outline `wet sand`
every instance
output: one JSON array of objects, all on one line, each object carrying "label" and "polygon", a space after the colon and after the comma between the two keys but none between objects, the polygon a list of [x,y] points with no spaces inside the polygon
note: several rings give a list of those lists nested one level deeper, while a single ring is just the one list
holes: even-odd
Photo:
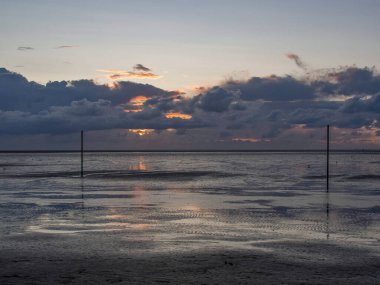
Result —
[{"label": "wet sand", "polygon": [[[268,252],[259,249],[243,250],[215,250],[182,252],[163,254],[137,254],[106,252],[86,253],[74,248],[63,242],[62,247],[51,250],[49,246],[34,247],[32,242],[28,248],[0,250],[0,284],[135,284],[380,284],[380,258],[372,255],[363,250],[342,248],[330,244],[312,243],[299,243],[287,242],[264,245],[275,250]],[[48,246],[50,237],[45,239]]]},{"label": "wet sand", "polygon": [[[344,246],[333,241],[309,240],[300,241],[283,239],[258,241],[245,243],[244,249],[229,245],[227,239],[224,246],[215,240],[201,241],[202,245],[198,246],[196,241],[186,240],[157,241],[164,246],[159,248],[154,240],[119,239],[120,232],[104,232],[75,235],[34,233],[10,236],[1,240],[0,253],[0,284],[110,284],[114,283],[127,284],[298,284],[380,284],[380,255],[374,250],[354,243]],[[232,244],[239,241],[228,241]]]}]

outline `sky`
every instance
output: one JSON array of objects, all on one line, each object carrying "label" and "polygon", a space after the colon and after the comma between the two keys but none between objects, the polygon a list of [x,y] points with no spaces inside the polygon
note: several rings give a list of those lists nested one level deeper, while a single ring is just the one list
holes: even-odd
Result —
[{"label": "sky", "polygon": [[296,0],[283,1],[277,0],[259,1],[191,0],[111,1],[87,0],[68,1],[44,0],[0,0],[0,135],[0,150],[19,149],[75,149],[78,144],[78,132],[85,129],[88,149],[297,149],[318,149],[324,146],[325,126],[330,123],[334,148],[377,149],[380,144],[380,76],[377,68],[380,64],[380,38],[378,32],[380,25],[380,0],[353,1],[349,0],[312,1]]}]

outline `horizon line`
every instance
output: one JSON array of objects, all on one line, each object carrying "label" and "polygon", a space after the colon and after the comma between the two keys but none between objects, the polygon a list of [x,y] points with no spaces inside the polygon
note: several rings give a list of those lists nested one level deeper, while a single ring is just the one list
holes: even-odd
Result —
[{"label": "horizon line", "polygon": [[[172,153],[170,152],[179,153],[194,153],[198,152],[203,153],[240,153],[238,152],[247,153],[258,153],[269,152],[278,153],[283,152],[294,153],[298,152],[307,153],[307,152],[314,153],[323,153],[327,151],[324,149],[273,149],[251,150],[232,150],[224,149],[218,150],[202,149],[196,150],[190,149],[162,150],[158,149],[152,150],[143,149],[139,150],[133,150],[117,149],[113,150],[101,149],[92,149],[88,150],[84,150],[84,152],[91,153],[99,153],[103,152],[116,153],[139,153],[143,152],[150,153]],[[79,149],[69,149],[61,150],[54,149],[50,150],[0,150],[0,153],[79,153],[82,151]],[[332,153],[338,153],[347,152],[356,153],[380,153],[380,149],[335,149],[329,151]]]}]

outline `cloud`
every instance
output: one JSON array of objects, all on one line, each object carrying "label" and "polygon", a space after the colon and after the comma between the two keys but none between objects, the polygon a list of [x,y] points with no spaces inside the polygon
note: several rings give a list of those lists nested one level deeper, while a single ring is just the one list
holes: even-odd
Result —
[{"label": "cloud", "polygon": [[28,80],[20,74],[9,71],[4,68],[0,68],[0,110],[7,111],[25,111],[34,113],[45,110],[51,106],[60,106],[69,105],[71,102],[86,99],[90,101],[97,101],[101,99],[108,100],[114,105],[126,104],[133,98],[140,95],[143,95],[148,98],[153,98],[160,97],[164,98],[173,96],[173,92],[160,89],[148,84],[142,84],[125,81],[116,82],[112,88],[106,85],[100,85],[91,80],[57,81],[49,82],[45,85],[40,84]]},{"label": "cloud", "polygon": [[41,112],[35,113],[16,111],[0,111],[0,132],[3,134],[37,134],[41,133],[60,134],[76,132],[83,129],[88,131],[93,130],[122,129],[150,129],[159,130],[183,128],[187,129],[192,128],[202,128],[208,125],[199,120],[180,120],[168,119],[153,110],[136,114],[134,113],[125,113],[121,107],[113,108],[111,102],[103,99],[93,102],[84,99],[80,101],[73,101],[69,106],[53,106]]},{"label": "cloud", "polygon": [[235,97],[235,93],[231,91],[228,91],[222,88],[216,87],[211,89],[207,92],[199,97],[199,99],[197,107],[205,111],[218,112],[218,113],[226,111],[229,107]]},{"label": "cloud", "polygon": [[34,50],[34,48],[29,46],[21,46],[17,48],[17,50],[22,51]]},{"label": "cloud", "polygon": [[288,58],[294,61],[298,67],[304,70],[305,71],[309,70],[308,69],[307,65],[303,62],[299,56],[293,53],[288,53],[286,54],[287,58]]},{"label": "cloud", "polygon": [[[74,132],[81,129],[90,130],[103,130],[120,128],[127,129],[152,129],[161,130],[170,128],[177,129],[202,128],[209,125],[200,119],[173,112],[169,115],[157,108],[152,108],[143,104],[145,100],[157,98],[172,98],[177,93],[157,88],[151,85],[128,82],[118,82],[114,88],[110,88],[106,85],[99,85],[90,80],[62,81],[49,82],[45,85],[29,81],[21,75],[0,67],[0,132],[4,134],[30,134],[43,133],[60,134]],[[128,104],[135,105],[142,109],[137,113],[124,111]]]},{"label": "cloud", "polygon": [[380,93],[379,93],[372,96],[355,96],[345,101],[342,107],[341,106],[341,111],[348,114],[368,112],[371,113],[376,113],[380,114]]},{"label": "cloud", "polygon": [[158,79],[162,77],[162,76],[155,74],[151,72],[143,71],[134,71],[116,70],[100,69],[102,70],[97,70],[97,72],[105,73],[107,78],[111,79],[112,80],[133,79]]},{"label": "cloud", "polygon": [[261,139],[257,138],[234,138],[231,140],[239,142],[243,142],[256,143],[261,141]]},{"label": "cloud", "polygon": [[330,85],[330,89],[336,94],[352,95],[355,94],[375,94],[380,92],[380,75],[376,72],[375,68],[367,68],[348,67],[338,70],[333,70],[327,74]]},{"label": "cloud", "polygon": [[157,79],[163,77],[149,72],[124,72],[122,73],[113,74],[109,75],[109,78],[113,80],[130,79],[130,78],[143,79]]},{"label": "cloud", "polygon": [[239,81],[231,80],[225,83],[222,87],[227,90],[234,90],[240,92],[240,96],[243,100],[250,101],[258,100],[260,99],[268,101],[281,101],[304,100],[310,100],[316,98],[315,90],[308,83],[301,80],[298,80],[291,76],[280,77],[273,75],[268,77],[253,77],[246,81]]},{"label": "cloud", "polygon": [[146,67],[141,64],[137,64],[132,68],[137,71],[149,72],[153,71],[151,69]]},{"label": "cloud", "polygon": [[[328,70],[316,78],[285,76],[253,77],[246,80],[229,80],[213,87],[199,89],[200,94],[189,96],[177,91],[164,90],[148,84],[141,84],[128,81],[117,81],[110,85],[97,84],[91,80],[56,81],[40,84],[29,80],[19,74],[0,67],[0,132],[6,134],[64,134],[81,130],[109,130],[116,129],[147,130],[173,130],[172,134],[180,134],[187,139],[195,133],[202,133],[202,140],[210,142],[239,143],[240,146],[274,144],[283,140],[298,142],[297,136],[315,141],[314,137],[327,124],[334,126],[334,132],[343,138],[348,129],[359,143],[358,136],[363,134],[375,136],[378,131],[380,119],[380,92],[379,75],[374,68],[361,68],[352,66]],[[105,75],[122,74],[129,76],[131,72],[138,73],[150,73],[145,71],[101,70]],[[167,134],[154,132],[154,136]]]},{"label": "cloud", "polygon": [[165,117],[169,119],[173,119],[190,120],[192,117],[192,115],[186,114],[175,112],[167,112],[169,113],[165,113]]},{"label": "cloud", "polygon": [[60,49],[73,48],[77,48],[81,46],[78,45],[63,45],[55,47],[55,49]]},{"label": "cloud", "polygon": [[[343,129],[349,128],[356,129],[373,124],[374,120],[380,121],[380,117],[376,114],[380,112],[380,97],[375,94],[355,95],[362,99],[351,99],[353,91],[369,93],[380,90],[377,86],[377,71],[368,68],[352,71],[352,67],[337,70],[328,70],[314,81],[307,77],[303,78],[297,78],[290,76],[253,77],[247,80],[230,80],[220,85],[205,90],[200,94],[191,98],[181,97],[176,101],[170,97],[149,99],[145,103],[161,110],[175,110],[183,113],[195,115],[223,130],[228,130],[228,133],[253,130],[253,134],[247,135],[241,134],[234,138],[276,138],[288,130],[298,130],[295,126],[301,125],[305,128],[316,129],[323,127],[328,123]],[[347,92],[346,97],[335,100],[331,98],[337,95],[338,90]],[[321,91],[321,85],[331,85],[330,92]],[[361,82],[368,82],[373,87],[364,89]],[[360,77],[356,74],[365,74]]]}]

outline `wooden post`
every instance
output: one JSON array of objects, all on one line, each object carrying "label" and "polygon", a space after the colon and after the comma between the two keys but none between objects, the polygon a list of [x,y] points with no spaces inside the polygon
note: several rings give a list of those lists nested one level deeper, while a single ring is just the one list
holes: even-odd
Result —
[{"label": "wooden post", "polygon": [[81,177],[82,179],[84,175],[83,166],[83,130],[81,130]]},{"label": "wooden post", "polygon": [[326,197],[326,238],[328,241],[329,237],[329,214],[330,210],[329,201],[329,192],[327,192]]},{"label": "wooden post", "polygon": [[329,192],[329,161],[330,143],[330,127],[331,126],[327,125],[327,139],[326,144],[327,142],[326,157],[326,191]]}]

